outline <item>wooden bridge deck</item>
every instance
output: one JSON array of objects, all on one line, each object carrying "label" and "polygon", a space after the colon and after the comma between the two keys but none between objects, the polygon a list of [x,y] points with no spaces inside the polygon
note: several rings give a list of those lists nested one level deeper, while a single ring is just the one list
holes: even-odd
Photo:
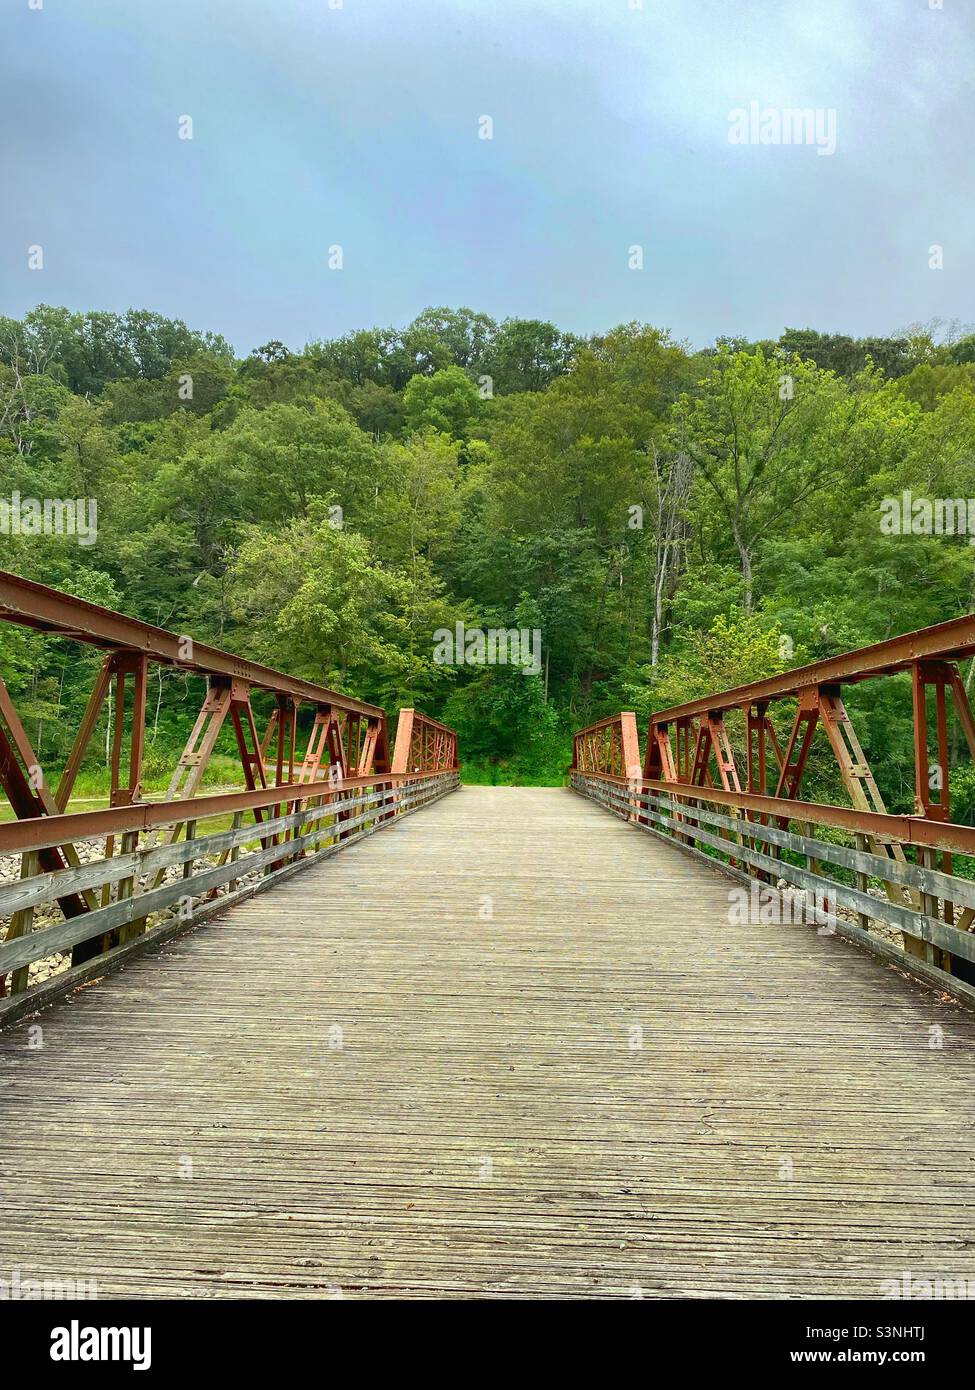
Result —
[{"label": "wooden bridge deck", "polygon": [[0,1278],[95,1278],[100,1296],[582,1296],[881,1297],[884,1279],[975,1278],[973,1148],[975,1018],[852,947],[804,926],[729,926],[728,879],[565,791],[472,788],[451,796],[249,902],[42,1014],[44,1049],[30,1049],[29,1020],[0,1037]]}]

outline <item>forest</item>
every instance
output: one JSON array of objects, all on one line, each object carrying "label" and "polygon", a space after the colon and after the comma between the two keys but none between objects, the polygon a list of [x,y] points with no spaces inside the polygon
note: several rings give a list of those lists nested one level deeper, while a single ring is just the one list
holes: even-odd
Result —
[{"label": "forest", "polygon": [[[975,336],[958,323],[915,325],[892,337],[865,338],[787,328],[775,342],[725,338],[697,351],[662,329],[634,321],[585,338],[536,320],[496,319],[471,309],[427,308],[407,328],[373,328],[308,343],[300,352],[270,340],[241,359],[223,337],[147,311],[81,313],[41,304],[22,319],[0,318],[0,499],[95,499],[98,538],[0,532],[0,567],[385,706],[415,705],[458,729],[466,780],[560,785],[571,756],[571,730],[622,708],[648,712],[975,609],[975,553],[964,525],[911,525],[913,502],[975,497]],[[64,760],[99,656],[6,624],[0,634],[0,667],[46,766]],[[910,682],[897,678],[850,690],[848,704],[891,810],[912,809]],[[172,768],[200,699],[194,679],[174,669],[153,674],[147,766],[148,782]],[[533,666],[438,660],[438,632],[472,627],[539,633],[541,661]],[[955,820],[972,820],[975,778],[963,764],[950,772]],[[830,760],[813,763],[808,793],[834,799]],[[105,782],[96,747],[86,786]]]}]

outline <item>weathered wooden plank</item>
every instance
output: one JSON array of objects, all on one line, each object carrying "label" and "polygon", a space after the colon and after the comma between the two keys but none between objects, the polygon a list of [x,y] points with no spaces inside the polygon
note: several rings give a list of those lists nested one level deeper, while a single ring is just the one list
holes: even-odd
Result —
[{"label": "weathered wooden plank", "polygon": [[881,1297],[886,1278],[975,1278],[971,1149],[975,1018],[837,938],[797,925],[732,925],[726,875],[568,793],[543,789],[469,788],[298,873],[39,1016],[45,1047],[31,1050],[27,1023],[0,1034],[0,1172],[17,1174],[5,1187],[0,1265],[29,1277],[95,1277],[101,1296],[212,1297],[777,1297]]},{"label": "weathered wooden plank", "polygon": [[[231,891],[212,901],[194,906],[192,913],[181,918],[166,918],[134,939],[122,943],[87,962],[64,971],[14,998],[0,999],[0,1027],[33,1013],[80,986],[107,975],[125,963],[131,957],[158,946],[225,911],[319,861],[328,858],[355,842],[388,827],[387,821],[366,824],[364,829],[321,848],[304,858],[299,858],[242,887],[236,887],[236,876],[230,879]],[[407,816],[449,793],[450,788],[438,790],[432,788],[413,804],[401,806],[397,816]],[[238,874],[246,871],[247,859],[236,861]]]}]

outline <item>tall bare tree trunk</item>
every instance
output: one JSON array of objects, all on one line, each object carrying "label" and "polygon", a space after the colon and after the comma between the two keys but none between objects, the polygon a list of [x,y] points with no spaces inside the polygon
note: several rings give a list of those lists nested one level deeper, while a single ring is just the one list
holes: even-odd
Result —
[{"label": "tall bare tree trunk", "polygon": [[733,538],[739,553],[743,582],[743,610],[746,615],[751,614],[753,601],[753,578],[752,557],[750,547],[744,538],[737,520],[733,520],[732,525]]},{"label": "tall bare tree trunk", "polygon": [[677,454],[671,466],[666,482],[662,482],[659,454],[654,450],[652,459],[657,483],[657,524],[655,544],[654,594],[651,621],[651,666],[655,667],[659,661],[660,643],[664,618],[664,600],[670,583],[676,579],[680,553],[679,543],[684,530],[683,510],[690,488],[692,465],[689,455],[683,451]]}]

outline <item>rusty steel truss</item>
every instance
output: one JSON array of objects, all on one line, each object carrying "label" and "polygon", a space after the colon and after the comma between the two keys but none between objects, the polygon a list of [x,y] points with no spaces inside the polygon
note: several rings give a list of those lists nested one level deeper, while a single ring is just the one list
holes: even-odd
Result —
[{"label": "rusty steel truss", "polygon": [[[766,881],[789,874],[776,863],[798,837],[807,843],[808,871],[816,878],[832,853],[808,833],[815,824],[847,831],[861,857],[856,891],[865,894],[868,878],[880,884],[887,898],[886,914],[901,930],[905,952],[945,978],[958,973],[975,982],[975,894],[953,871],[953,855],[975,856],[975,829],[951,822],[949,719],[952,710],[971,756],[975,759],[975,720],[958,662],[975,654],[975,614],[656,712],[649,719],[642,773],[627,772],[634,759],[620,756],[626,729],[630,748],[636,728],[626,712],[575,734],[572,785],[612,804],[612,808],[647,828],[662,828],[685,848],[704,843],[730,866]],[[901,673],[911,676],[915,802],[913,816],[890,816],[842,696],[843,686]],[[802,784],[819,730],[851,805],[849,809],[802,801]],[[789,700],[788,723],[776,728],[769,708]],[[858,911],[862,928],[871,913]],[[626,790],[610,787],[626,779]]]},{"label": "rusty steel truss", "polygon": [[[10,692],[0,676],[0,785],[17,819],[0,827],[0,853],[21,853],[23,879],[45,874],[57,890],[56,902],[65,921],[100,913],[141,886],[133,875],[116,880],[110,873],[97,885],[79,857],[78,842],[103,835],[105,860],[137,853],[140,833],[152,836],[141,853],[192,837],[201,818],[233,815],[236,829],[244,834],[242,816],[251,815],[272,873],[293,859],[301,814],[353,797],[412,786],[419,777],[440,778],[459,769],[455,732],[414,710],[402,710],[393,767],[384,709],[5,572],[0,572],[0,620],[106,651],[64,767],[55,783],[42,767]],[[174,667],[205,679],[199,710],[161,802],[147,803],[142,790],[148,684],[152,667]],[[109,808],[103,812],[69,812],[72,791],[105,710],[109,718]],[[122,931],[88,932],[84,923],[63,934],[75,968],[144,932],[147,924],[129,910]],[[232,729],[244,790],[203,797],[197,795],[223,730]],[[274,704],[262,733],[252,694],[272,696]],[[382,810],[379,822],[405,809],[416,798],[398,793]],[[6,943],[30,930],[30,921],[15,914],[7,927]],[[163,857],[145,892],[158,892],[171,861]],[[27,987],[26,968],[10,972],[13,993]],[[239,851],[239,841],[225,850],[219,868]],[[343,822],[353,814],[343,801],[335,816]],[[6,993],[6,971],[0,968],[0,995]]]},{"label": "rusty steel truss", "polygon": [[451,728],[412,708],[402,708],[399,713],[392,768],[393,772],[399,774],[453,770],[459,768],[457,735]]},{"label": "rusty steel truss", "polygon": [[[704,786],[797,799],[817,730],[821,725],[853,807],[883,814],[886,809],[865,754],[841,696],[842,686],[902,672],[911,673],[915,760],[915,814],[950,822],[948,706],[951,701],[971,754],[975,758],[975,722],[958,661],[975,654],[975,616],[968,616],[805,666],[779,676],[698,699],[653,714],[649,720],[644,778]],[[768,712],[771,703],[792,698],[796,703],[788,736],[781,743]],[[740,710],[745,729],[744,768],[736,761],[725,725],[726,714]],[[933,691],[935,760],[930,759],[932,733],[927,690]]]},{"label": "rusty steel truss", "polygon": [[641,776],[641,759],[636,716],[634,712],[626,711],[597,722],[574,735],[573,748],[573,769],[631,778]]}]

